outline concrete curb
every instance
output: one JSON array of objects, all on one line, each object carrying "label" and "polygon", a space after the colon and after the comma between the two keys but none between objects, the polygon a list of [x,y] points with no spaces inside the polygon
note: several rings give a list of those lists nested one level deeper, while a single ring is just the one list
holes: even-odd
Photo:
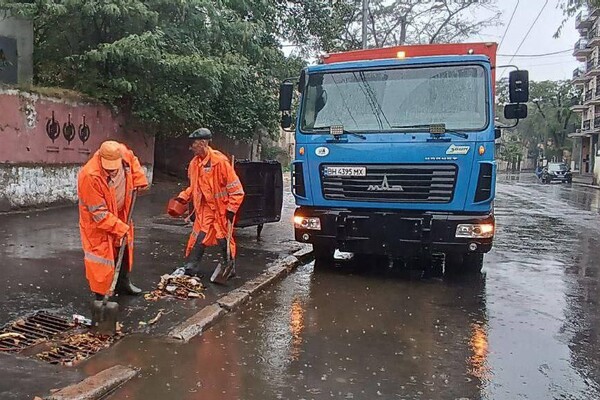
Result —
[{"label": "concrete curb", "polygon": [[170,337],[187,342],[192,338],[202,333],[206,329],[212,325],[223,315],[228,311],[222,308],[216,303],[215,303],[205,307],[197,313],[181,324],[173,329],[169,334]]},{"label": "concrete curb", "polygon": [[218,299],[212,304],[205,307],[187,320],[170,331],[168,335],[170,339],[174,339],[178,341],[186,343],[194,337],[200,334],[220,320],[225,314],[238,308],[267,287],[282,279],[293,271],[303,262],[309,258],[312,252],[309,246],[307,246],[290,256],[276,261],[269,265],[265,272],[253,279],[247,282],[239,288],[235,289]]},{"label": "concrete curb", "polygon": [[586,187],[598,190],[600,190],[600,186],[587,184],[575,182],[573,182],[573,184],[579,186]]},{"label": "concrete curb", "polygon": [[116,365],[87,378],[79,383],[68,386],[56,392],[45,398],[47,400],[93,400],[101,398],[132,378],[137,374],[137,370],[120,365]]}]

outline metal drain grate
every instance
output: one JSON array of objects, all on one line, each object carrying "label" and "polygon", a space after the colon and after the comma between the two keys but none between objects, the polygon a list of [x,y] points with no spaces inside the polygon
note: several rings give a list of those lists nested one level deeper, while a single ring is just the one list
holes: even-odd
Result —
[{"label": "metal drain grate", "polygon": [[76,326],[67,319],[52,314],[40,312],[32,316],[15,321],[0,332],[0,352],[11,352],[9,353],[19,352],[29,347],[47,340]]},{"label": "metal drain grate", "polygon": [[58,364],[70,366],[77,362],[87,358],[101,350],[110,346],[118,337],[95,335],[91,333],[84,333],[70,336],[61,341],[58,345],[50,350],[37,355],[38,358],[51,364]]}]

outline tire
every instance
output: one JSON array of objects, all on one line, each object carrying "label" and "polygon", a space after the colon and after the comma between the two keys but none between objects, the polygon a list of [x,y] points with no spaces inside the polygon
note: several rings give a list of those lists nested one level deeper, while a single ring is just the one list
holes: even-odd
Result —
[{"label": "tire", "polygon": [[466,254],[448,254],[446,257],[446,273],[453,275],[473,275],[480,274],[483,267],[484,253],[468,253]]},{"label": "tire", "polygon": [[334,258],[335,248],[330,246],[313,244],[313,253],[315,260],[315,269],[325,269],[333,264]]}]

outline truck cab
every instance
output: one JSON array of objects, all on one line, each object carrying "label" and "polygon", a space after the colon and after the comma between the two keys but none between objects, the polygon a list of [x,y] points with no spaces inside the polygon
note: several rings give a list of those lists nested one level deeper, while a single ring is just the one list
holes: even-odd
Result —
[{"label": "truck cab", "polygon": [[[294,222],[296,240],[313,244],[315,257],[321,260],[332,259],[335,249],[354,253],[384,255],[394,259],[419,259],[439,270],[480,271],[483,261],[483,254],[491,250],[495,228],[493,209],[496,169],[494,157],[497,134],[494,111],[495,44],[442,45],[407,46],[342,53],[327,56],[322,63],[304,69],[296,84],[300,99],[295,128],[296,148],[292,171],[292,185],[297,207]],[[526,74],[519,70],[516,75],[511,73],[511,93],[526,90]],[[289,87],[282,85],[280,101],[284,128],[290,122],[286,112]],[[526,105],[518,103],[508,106],[508,116],[523,118],[526,114]]]}]

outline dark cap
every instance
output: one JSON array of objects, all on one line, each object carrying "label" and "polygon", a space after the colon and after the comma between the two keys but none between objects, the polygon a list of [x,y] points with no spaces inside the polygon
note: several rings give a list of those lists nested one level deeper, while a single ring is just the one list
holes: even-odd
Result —
[{"label": "dark cap", "polygon": [[212,135],[211,131],[207,128],[200,128],[192,132],[188,137],[191,139],[196,140],[200,140],[205,139],[203,140],[208,140],[212,139]]}]

